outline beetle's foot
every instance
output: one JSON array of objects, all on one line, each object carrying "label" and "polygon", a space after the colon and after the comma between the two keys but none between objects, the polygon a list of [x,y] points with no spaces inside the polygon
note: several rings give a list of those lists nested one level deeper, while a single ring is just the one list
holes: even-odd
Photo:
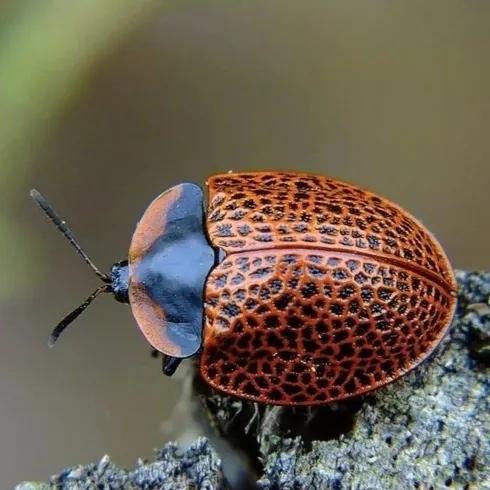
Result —
[{"label": "beetle's foot", "polygon": [[172,376],[182,361],[182,359],[178,358],[170,357],[172,356],[163,355],[162,364],[162,370],[164,374],[168,376]]}]

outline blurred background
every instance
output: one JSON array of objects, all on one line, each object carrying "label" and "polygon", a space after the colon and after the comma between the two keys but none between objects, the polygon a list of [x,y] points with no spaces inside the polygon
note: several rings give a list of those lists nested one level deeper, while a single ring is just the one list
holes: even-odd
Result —
[{"label": "blurred background", "polygon": [[126,256],[133,227],[150,201],[163,190],[180,181],[204,182],[207,175],[227,170],[296,169],[330,175],[367,187],[396,201],[422,220],[442,242],[456,268],[489,269],[490,85],[490,3],[486,1],[333,1],[253,0],[243,1],[63,0],[4,0],[0,5],[0,251],[2,275],[0,286],[0,488],[9,488],[22,479],[44,479],[67,466],[96,460],[108,452],[117,464],[131,467],[138,456],[151,457],[152,449],[181,436],[188,422],[184,415],[168,423],[182,386],[182,379],[165,379],[137,328],[128,308],[103,297],[82,316],[52,351],[46,347],[49,330],[97,286],[97,279],[27,197],[30,187],[40,188],[67,220],[88,252],[103,269]]}]

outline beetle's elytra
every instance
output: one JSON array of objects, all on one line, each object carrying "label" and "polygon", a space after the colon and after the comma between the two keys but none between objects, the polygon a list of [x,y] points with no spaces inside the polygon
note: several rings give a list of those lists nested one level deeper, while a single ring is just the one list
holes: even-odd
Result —
[{"label": "beetle's elytra", "polygon": [[415,367],[431,353],[447,331],[456,306],[456,281],[443,248],[420,222],[392,202],[347,183],[319,176],[286,172],[258,172],[215,175],[207,181],[208,202],[205,210],[202,190],[194,184],[180,184],[161,194],[149,206],[135,229],[127,260],[114,265],[110,276],[100,273],[76,242],[70,231],[39,194],[32,195],[105,282],[84,304],[63,320],[53,332],[53,340],[101,291],[112,292],[120,302],[129,302],[139,327],[150,344],[165,355],[164,368],[170,375],[182,359],[199,353],[201,375],[210,386],[227,394],[263,403],[285,405],[317,405],[356,396],[381,387]]}]

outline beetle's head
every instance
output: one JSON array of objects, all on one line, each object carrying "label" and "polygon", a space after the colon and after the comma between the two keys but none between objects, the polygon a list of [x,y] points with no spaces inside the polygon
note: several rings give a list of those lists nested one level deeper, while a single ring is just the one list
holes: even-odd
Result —
[{"label": "beetle's head", "polygon": [[121,261],[116,263],[112,266],[110,275],[101,272],[86,253],[80,246],[73,233],[48,202],[37,190],[34,189],[29,193],[34,200],[76,250],[84,260],[101,280],[103,284],[96,289],[84,302],[68,315],[55,327],[50,336],[48,345],[53,346],[56,341],[65,328],[69,325],[102,293],[112,293],[117,301],[124,303],[128,303],[128,282],[129,278],[128,265],[128,261]]},{"label": "beetle's head", "polygon": [[116,263],[111,267],[111,291],[114,295],[115,299],[119,302],[124,303],[129,303],[128,291],[129,285],[129,272],[128,261],[124,260]]}]

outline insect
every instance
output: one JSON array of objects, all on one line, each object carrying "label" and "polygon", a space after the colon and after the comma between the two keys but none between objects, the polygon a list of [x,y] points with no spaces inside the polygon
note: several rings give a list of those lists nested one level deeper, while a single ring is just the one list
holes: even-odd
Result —
[{"label": "insect", "polygon": [[114,264],[109,275],[101,272],[77,243],[71,231],[37,190],[30,194],[104,283],[54,329],[50,341],[52,345],[64,329],[102,292],[112,293],[119,302],[129,303],[139,328],[153,348],[164,354],[164,373],[172,375],[182,359],[198,354],[201,377],[212,387],[227,394],[261,403],[295,406],[323,404],[364,394],[399,378],[429,356],[449,328],[456,305],[456,281],[443,248],[423,225],[396,204],[352,185],[322,176],[287,172],[258,172],[214,175],[207,180],[208,202],[205,208],[203,190],[190,182],[176,185],[156,198],[147,208],[132,237],[128,259]]}]

